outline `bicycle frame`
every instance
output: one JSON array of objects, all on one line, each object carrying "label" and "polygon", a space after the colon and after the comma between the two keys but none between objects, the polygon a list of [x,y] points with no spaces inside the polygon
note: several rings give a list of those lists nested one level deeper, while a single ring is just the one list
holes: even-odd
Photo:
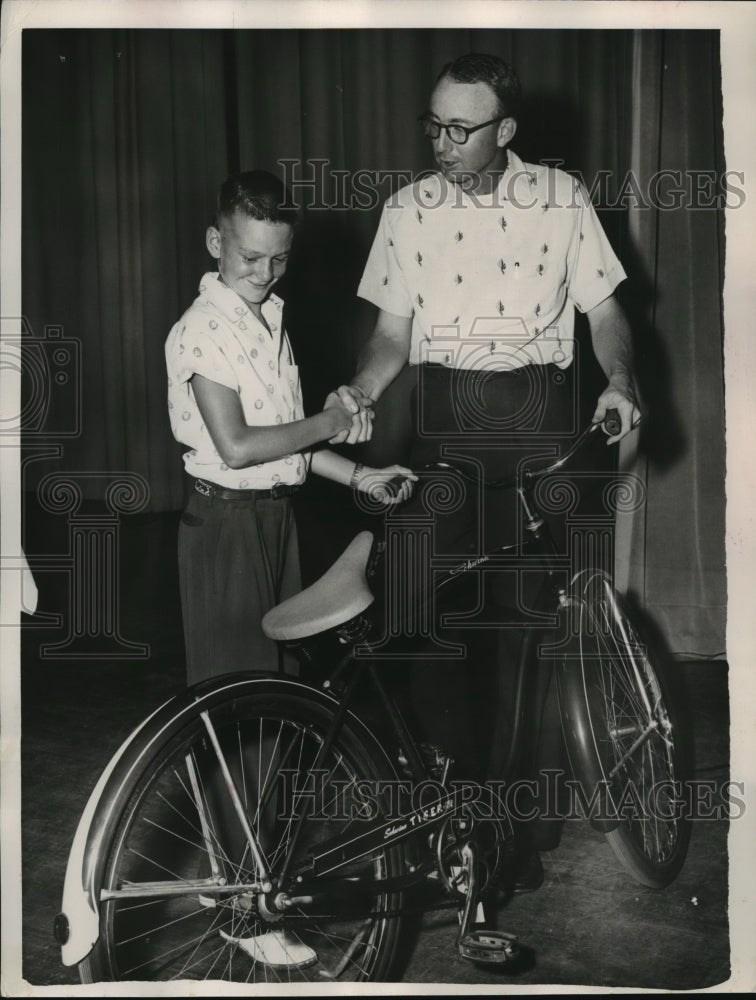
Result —
[{"label": "bicycle frame", "polygon": [[[307,875],[314,879],[351,864],[380,846],[405,840],[419,831],[437,825],[458,805],[464,804],[465,794],[455,789],[447,792],[428,806],[369,826],[359,836],[349,835],[329,842],[321,854],[313,854],[308,864]],[[521,548],[544,558],[544,575],[536,609],[555,614],[567,604],[566,589],[557,583],[557,571],[567,565],[566,560],[558,555],[549,526],[535,508],[532,498],[532,484],[535,480],[560,468],[576,453],[598,425],[591,425],[558,461],[537,472],[525,470],[519,480],[507,480],[490,485],[497,488],[515,485],[529,538]],[[342,627],[345,634],[353,633],[355,637],[350,650],[339,663],[326,682],[328,688],[349,663],[354,663],[354,671],[340,700],[340,707],[312,770],[325,758],[338,734],[355,687],[366,667],[399,743],[405,754],[415,777],[421,780],[429,777],[420,757],[414,740],[395,702],[388,694],[374,664],[369,662],[369,640],[360,646],[362,660],[354,658],[355,648],[364,638],[366,628],[358,622],[346,622]],[[527,629],[517,664],[514,723],[511,731],[504,780],[511,776],[522,730],[524,692],[527,669],[542,629]],[[507,544],[477,559],[471,564],[470,560],[451,568],[434,584],[433,593],[436,597],[448,586],[516,547]],[[296,876],[299,884],[304,876],[302,871],[290,872],[290,866],[308,815],[306,809],[300,814],[279,879],[279,885],[283,885],[290,874]],[[385,881],[377,879],[367,883],[362,879],[359,886],[363,891],[368,883],[379,893],[385,889]],[[256,846],[250,840],[250,849],[255,853]]]}]

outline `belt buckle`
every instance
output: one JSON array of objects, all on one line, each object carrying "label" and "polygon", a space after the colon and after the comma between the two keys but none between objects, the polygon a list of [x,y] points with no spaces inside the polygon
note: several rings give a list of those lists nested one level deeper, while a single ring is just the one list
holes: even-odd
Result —
[{"label": "belt buckle", "polygon": [[213,491],[211,485],[203,480],[197,479],[195,482],[195,490],[202,495],[206,497],[211,496]]},{"label": "belt buckle", "polygon": [[272,486],[270,492],[272,499],[278,499],[292,496],[299,490],[299,485],[295,484],[277,483]]}]

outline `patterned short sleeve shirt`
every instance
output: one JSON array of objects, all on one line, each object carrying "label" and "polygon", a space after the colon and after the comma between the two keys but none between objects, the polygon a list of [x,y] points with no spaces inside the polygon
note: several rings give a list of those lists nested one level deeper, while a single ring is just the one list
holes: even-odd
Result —
[{"label": "patterned short sleeve shirt", "polygon": [[198,297],[172,329],[166,341],[169,416],[174,437],[189,448],[184,457],[186,471],[191,475],[231,489],[268,489],[276,483],[299,484],[306,478],[309,454],[294,454],[241,469],[231,469],[223,463],[203,422],[193,391],[191,377],[199,374],[238,393],[246,422],[251,426],[266,426],[291,422],[304,417],[300,380],[282,320],[283,301],[271,294],[261,308],[269,330],[256,318],[237,294],[221,283],[217,273],[209,272],[202,277]]},{"label": "patterned short sleeve shirt", "polygon": [[549,167],[524,163],[510,149],[508,167],[494,192],[486,196],[468,195],[436,173],[403,188],[384,205],[381,220],[357,294],[388,312],[412,318],[410,363],[435,362],[458,368],[509,370],[529,364],[553,363],[566,368],[573,358],[574,307],[585,313],[609,296],[625,276],[582,186],[566,172]]}]

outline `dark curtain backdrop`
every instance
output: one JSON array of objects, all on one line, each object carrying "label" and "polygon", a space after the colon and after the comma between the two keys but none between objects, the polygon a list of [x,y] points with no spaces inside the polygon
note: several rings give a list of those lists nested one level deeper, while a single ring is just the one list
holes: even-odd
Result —
[{"label": "dark curtain backdrop", "polygon": [[[718,32],[367,29],[251,31],[135,30],[25,30],[23,38],[23,302],[32,337],[40,342],[51,325],[81,342],[82,433],[65,439],[60,460],[27,460],[23,486],[32,492],[45,472],[135,472],[149,483],[152,510],[178,509],[182,502],[182,462],[167,421],[163,347],[167,331],[195,296],[199,277],[211,264],[203,246],[218,184],[231,171],[255,166],[285,173],[306,211],[290,270],[281,286],[310,409],[350,373],[373,316],[354,295],[384,199],[397,185],[390,171],[413,175],[433,164],[416,124],[440,66],[463,51],[491,51],[510,59],[522,78],[526,101],[514,147],[523,159],[561,161],[591,184],[600,170],[608,173],[598,204],[603,223],[630,276],[620,294],[633,319],[647,411],[639,448],[622,459],[645,483],[649,500],[641,516],[625,517],[619,531],[619,577],[659,619],[674,651],[713,656],[724,651],[724,465],[721,282],[724,255],[721,212],[641,207],[631,198],[611,209],[631,169],[641,191],[658,169],[723,171]],[[406,418],[407,373],[384,399],[368,458],[380,462],[400,459]],[[596,383],[596,370],[584,363],[584,382]]]}]

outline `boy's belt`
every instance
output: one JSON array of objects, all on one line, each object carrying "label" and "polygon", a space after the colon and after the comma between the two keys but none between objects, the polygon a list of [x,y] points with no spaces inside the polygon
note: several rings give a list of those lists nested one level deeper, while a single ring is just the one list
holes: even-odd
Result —
[{"label": "boy's belt", "polygon": [[225,488],[195,477],[194,482],[194,490],[203,496],[227,500],[253,500],[278,499],[291,496],[299,490],[301,486],[294,484],[277,484],[269,489],[235,489]]}]

